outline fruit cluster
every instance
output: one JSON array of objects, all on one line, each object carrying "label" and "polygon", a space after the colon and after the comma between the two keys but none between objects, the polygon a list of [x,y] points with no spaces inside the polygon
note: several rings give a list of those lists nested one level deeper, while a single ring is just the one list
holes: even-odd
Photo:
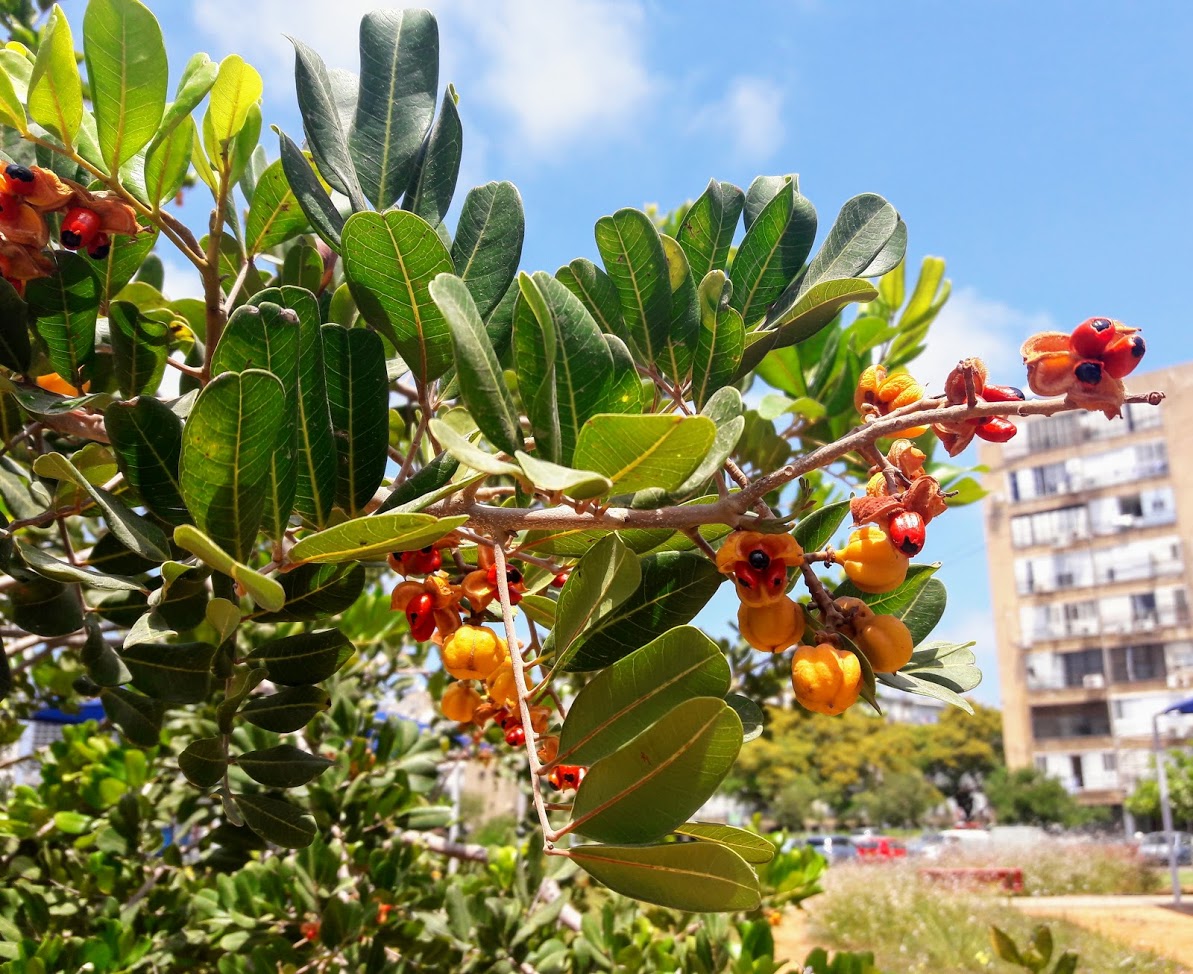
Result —
[{"label": "fruit cluster", "polygon": [[1122,380],[1136,368],[1146,352],[1146,344],[1138,329],[1105,317],[1094,317],[1084,321],[1068,334],[1061,332],[1043,332],[1030,337],[1020,349],[1028,372],[1028,386],[1041,396],[1065,395],[1075,404],[1084,408],[1102,410],[1109,419],[1119,415],[1125,392]]},{"label": "fruit cluster", "polygon": [[[855,393],[854,400],[855,409],[863,415],[884,416],[895,410],[925,398],[925,388],[906,372],[889,372],[881,363],[867,368],[861,374]],[[927,432],[928,426],[916,426],[903,431],[906,437],[915,438]]]},{"label": "fruit cluster", "polygon": [[[1024,393],[1016,387],[988,383],[988,370],[979,358],[968,358],[959,363],[945,380],[945,397],[949,405],[958,405],[972,401],[971,405],[986,402],[1006,403],[1025,400]],[[1011,421],[1003,417],[994,416],[960,421],[934,424],[933,429],[950,456],[955,456],[964,450],[975,437],[989,442],[1006,443],[1017,433],[1017,427]]]},{"label": "fruit cluster", "polygon": [[22,295],[28,280],[52,275],[56,269],[54,262],[43,252],[51,239],[46,214],[62,213],[58,240],[63,248],[73,250],[84,249],[94,259],[103,259],[109,252],[112,236],[117,234],[133,236],[145,229],[138,225],[134,209],[111,192],[92,192],[72,180],[60,177],[49,169],[8,164],[3,172],[3,190],[0,194],[0,274]]}]

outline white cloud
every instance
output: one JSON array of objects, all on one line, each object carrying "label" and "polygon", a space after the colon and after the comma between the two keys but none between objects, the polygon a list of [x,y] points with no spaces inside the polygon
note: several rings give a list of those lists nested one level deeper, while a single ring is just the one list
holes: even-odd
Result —
[{"label": "white cloud", "polygon": [[910,365],[911,371],[932,391],[939,392],[945,377],[961,358],[975,356],[981,358],[989,369],[993,381],[1002,384],[1020,384],[1014,380],[1023,373],[1019,349],[1024,338],[1037,331],[1057,329],[1055,321],[1046,312],[1024,312],[1000,301],[984,297],[970,286],[954,292],[931,327],[926,351]]},{"label": "white cloud", "polygon": [[[638,120],[659,85],[647,67],[645,13],[640,0],[565,0],[547,5],[524,0],[445,0],[429,3],[439,20],[441,33],[441,86],[454,80],[464,100],[488,105],[507,120],[507,150],[522,150],[544,156],[587,139],[619,134]],[[194,0],[193,15],[197,28],[223,50],[238,50],[264,74],[270,87],[292,86],[293,51],[283,32],[299,38],[317,50],[331,67],[357,68],[358,24],[362,14],[379,6],[377,0],[341,0],[330,7],[324,0]]]},{"label": "white cloud", "polygon": [[696,113],[689,131],[704,133],[712,131],[725,133],[732,156],[738,161],[761,162],[772,156],[782,143],[785,133],[783,118],[785,92],[771,80],[757,77],[740,76],[731,80],[726,95]]}]

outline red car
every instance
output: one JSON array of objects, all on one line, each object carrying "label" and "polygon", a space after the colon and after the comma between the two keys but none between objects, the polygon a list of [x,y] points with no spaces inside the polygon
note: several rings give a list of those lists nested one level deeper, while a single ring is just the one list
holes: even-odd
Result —
[{"label": "red car", "polygon": [[853,843],[857,849],[858,855],[862,860],[892,860],[907,857],[907,849],[902,843],[885,837],[871,836],[864,837],[854,837]]}]

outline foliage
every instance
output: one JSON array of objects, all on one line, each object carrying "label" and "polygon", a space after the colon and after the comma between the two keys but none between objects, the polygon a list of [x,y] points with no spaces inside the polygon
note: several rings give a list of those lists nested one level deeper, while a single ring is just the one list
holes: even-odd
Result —
[{"label": "foliage", "polygon": [[989,849],[978,846],[948,850],[948,863],[960,867],[998,867],[1010,864],[1022,870],[1024,896],[1105,895],[1128,895],[1154,893],[1163,887],[1161,872],[1139,856],[1133,845],[1112,841],[1107,837],[1085,840],[1064,836],[1032,842],[1016,842],[1010,846],[995,842]]},{"label": "foliage", "polygon": [[1098,812],[1079,805],[1058,780],[1048,776],[1036,767],[1011,770],[1004,768],[997,769],[986,782],[986,793],[999,822],[1003,824],[1058,825],[1070,827],[1097,821]]},{"label": "foliage", "polygon": [[[990,936],[992,945],[999,958],[1036,974],[1047,969],[1053,955],[1053,941],[1050,928],[1046,925],[1040,925],[1035,928],[1029,941],[1021,948],[1002,930],[993,924],[990,928]],[[1072,974],[1077,968],[1079,957],[1068,950],[1057,956],[1056,963],[1051,968],[1051,974]]]},{"label": "foliage", "polygon": [[[1170,803],[1174,821],[1180,823],[1193,823],[1193,753],[1183,750],[1168,751],[1166,763]],[[1158,823],[1161,815],[1158,780],[1153,776],[1140,779],[1133,791],[1124,801],[1125,808],[1137,817],[1148,818]]]}]

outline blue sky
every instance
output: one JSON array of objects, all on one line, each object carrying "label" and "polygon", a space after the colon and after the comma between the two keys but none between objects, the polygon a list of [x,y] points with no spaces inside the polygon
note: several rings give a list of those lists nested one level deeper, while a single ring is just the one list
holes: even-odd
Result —
[{"label": "blue sky", "polygon": [[[596,219],[622,206],[655,202],[664,210],[697,195],[711,176],[746,186],[755,175],[797,172],[826,229],[844,199],[864,190],[880,193],[897,206],[910,227],[909,260],[933,253],[947,258],[955,295],[938,324],[932,352],[914,371],[937,385],[950,365],[966,353],[983,355],[1002,382],[1022,382],[1017,346],[1031,330],[1072,326],[1089,315],[1109,315],[1145,328],[1153,367],[1175,362],[1187,354],[1177,335],[1187,304],[1178,282],[1190,263],[1193,64],[1187,54],[1193,7],[1175,2],[861,2],[806,0],[729,5],[703,2],[454,0],[428,4],[441,19],[442,83],[456,83],[466,132],[462,185],[510,178],[524,195],[528,224],[524,268],[552,270],[576,256],[597,257],[591,230]],[[377,0],[148,0],[165,27],[175,74],[195,50],[243,54],[265,76],[265,119],[299,136],[288,32],[314,46],[334,66],[356,69],[356,24]],[[979,510],[971,508],[948,515],[948,530],[935,532],[923,557],[942,560],[951,603],[938,635],[977,641],[987,678],[976,696],[997,702]],[[265,147],[276,156],[276,140],[266,128]],[[169,286],[186,291],[180,270]],[[73,19],[82,3],[68,0]]]}]

